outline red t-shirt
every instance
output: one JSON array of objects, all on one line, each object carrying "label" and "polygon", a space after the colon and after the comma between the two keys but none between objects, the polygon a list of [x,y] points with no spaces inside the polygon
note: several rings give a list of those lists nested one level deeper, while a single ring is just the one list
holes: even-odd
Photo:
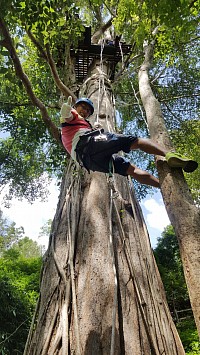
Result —
[{"label": "red t-shirt", "polygon": [[72,157],[72,158],[76,159],[75,150],[77,144],[81,135],[83,135],[86,131],[90,131],[91,127],[88,122],[83,119],[81,119],[76,110],[72,109],[71,112],[73,115],[73,119],[69,122],[69,126],[62,127],[62,142],[65,148]]}]

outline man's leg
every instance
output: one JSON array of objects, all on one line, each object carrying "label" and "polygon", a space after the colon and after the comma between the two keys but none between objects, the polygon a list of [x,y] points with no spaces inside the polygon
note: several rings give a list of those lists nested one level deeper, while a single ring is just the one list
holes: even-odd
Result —
[{"label": "man's leg", "polygon": [[159,155],[165,157],[167,162],[170,167],[177,168],[181,168],[186,172],[190,173],[196,170],[198,166],[198,163],[194,160],[188,157],[180,155],[180,154],[173,152],[171,152],[167,150],[163,147],[149,139],[141,138],[137,138],[132,144],[130,148],[132,150],[139,149],[145,152],[150,154]]},{"label": "man's leg", "polygon": [[160,186],[159,181],[157,178],[150,174],[146,171],[139,169],[138,167],[131,164],[130,164],[127,170],[127,174],[129,175],[142,184],[144,184],[159,188]]},{"label": "man's leg", "polygon": [[130,148],[132,150],[139,149],[147,153],[151,154],[164,156],[167,154],[168,150],[165,149],[165,148],[154,142],[151,139],[139,138],[133,142]]}]

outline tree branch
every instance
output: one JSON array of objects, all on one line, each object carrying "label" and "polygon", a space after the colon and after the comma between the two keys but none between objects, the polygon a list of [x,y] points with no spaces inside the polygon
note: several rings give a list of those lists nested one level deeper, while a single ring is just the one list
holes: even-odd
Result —
[{"label": "tree branch", "polygon": [[49,116],[46,108],[42,101],[39,100],[35,94],[32,88],[32,86],[28,77],[23,70],[22,66],[14,46],[11,37],[4,21],[1,17],[0,20],[0,29],[3,35],[4,39],[3,43],[9,52],[11,57],[12,58],[16,73],[19,78],[22,82],[29,97],[34,106],[38,107],[41,113],[42,117],[43,120],[50,133],[52,134],[55,139],[59,144],[61,143],[60,138],[60,133],[58,129],[54,123],[52,121]]},{"label": "tree branch", "polygon": [[61,80],[57,71],[57,69],[54,61],[49,49],[49,46],[46,46],[46,53],[43,48],[34,36],[30,30],[27,30],[27,34],[42,56],[48,64],[50,68],[54,81],[57,86],[63,94],[65,97],[72,96],[73,102],[75,102],[77,98],[71,90],[66,86],[64,84]]},{"label": "tree branch", "polygon": [[[195,97],[199,97],[200,95],[200,94],[197,93],[197,94],[184,95],[174,96],[166,98],[160,98],[160,97],[158,98],[159,102],[163,102],[164,103],[170,101],[187,98]],[[129,91],[130,92],[123,91],[125,92],[119,92],[120,95],[123,95],[136,96],[134,95]],[[130,105],[134,105],[138,103],[131,102]],[[139,92],[137,92],[136,94],[137,96]],[[129,106],[129,104],[126,105]],[[155,85],[154,86],[155,88]]]},{"label": "tree branch", "polygon": [[26,28],[26,32],[28,36],[38,50],[42,57],[47,61],[48,61],[47,55],[45,51],[44,51],[42,46],[40,44],[36,39],[32,33],[28,28]]},{"label": "tree branch", "polygon": [[[112,16],[113,18],[117,16],[116,15],[108,6],[105,1],[102,1],[102,2]],[[115,7],[115,12],[117,10]]]},{"label": "tree branch", "polygon": [[[6,111],[7,106],[8,108],[19,107],[32,107],[33,105],[31,101],[25,102],[20,102],[22,103],[18,102],[0,101],[1,111]],[[56,104],[49,104],[45,106],[52,109],[60,109],[60,107],[59,103],[54,103]]]},{"label": "tree branch", "polygon": [[69,88],[64,85],[59,76],[57,70],[55,63],[49,49],[49,46],[47,46],[47,52],[48,63],[50,67],[52,74],[52,75],[57,86],[66,97],[67,98],[68,96],[72,96],[73,103],[74,102],[75,102],[77,98],[74,94]]},{"label": "tree branch", "polygon": [[140,53],[131,58],[131,54],[133,53],[130,53],[130,54],[124,63],[124,66],[119,70],[115,76],[114,81],[115,83],[119,78],[120,80],[125,71],[132,62],[138,58],[142,57],[143,55],[143,53]]},{"label": "tree branch", "polygon": [[94,34],[91,39],[91,43],[93,44],[97,44],[100,37],[112,24],[113,17],[112,19],[112,17],[106,22],[108,23],[103,24]]},{"label": "tree branch", "polygon": [[12,337],[18,330],[22,325],[28,321],[28,319],[29,318],[25,319],[26,320],[22,322],[13,332],[2,341],[1,340],[0,345],[8,341],[8,339]]}]

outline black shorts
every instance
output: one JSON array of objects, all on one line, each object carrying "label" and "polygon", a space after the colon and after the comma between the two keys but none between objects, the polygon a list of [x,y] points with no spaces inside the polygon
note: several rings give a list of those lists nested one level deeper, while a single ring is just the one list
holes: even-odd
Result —
[{"label": "black shorts", "polygon": [[104,132],[108,140],[99,140],[95,141],[95,136],[88,137],[82,136],[79,141],[77,145],[76,151],[86,169],[89,170],[102,172],[106,173],[110,173],[110,166],[114,166],[114,172],[127,177],[127,170],[130,164],[130,162],[120,155],[116,155],[120,150],[126,153],[130,152],[130,148],[132,143],[137,140],[137,137],[129,135],[115,134],[107,132]]}]

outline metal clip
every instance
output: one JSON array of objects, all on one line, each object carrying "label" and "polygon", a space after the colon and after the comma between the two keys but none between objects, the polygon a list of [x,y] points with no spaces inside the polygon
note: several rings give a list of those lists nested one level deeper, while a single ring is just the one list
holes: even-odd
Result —
[{"label": "metal clip", "polygon": [[107,141],[107,136],[104,134],[100,134],[94,137],[94,141]]}]

